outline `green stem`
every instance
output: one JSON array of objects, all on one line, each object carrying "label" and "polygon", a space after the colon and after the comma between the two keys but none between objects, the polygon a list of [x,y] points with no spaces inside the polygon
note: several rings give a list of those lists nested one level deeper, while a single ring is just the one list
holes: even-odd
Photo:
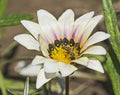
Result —
[{"label": "green stem", "polygon": [[66,77],[65,78],[65,95],[69,95],[69,76],[68,76]]},{"label": "green stem", "polygon": [[29,91],[29,77],[27,77],[24,88],[24,95],[28,95]]},{"label": "green stem", "polygon": [[0,72],[0,86],[2,93],[2,95],[7,95],[6,88],[5,87],[3,75],[1,69]]}]

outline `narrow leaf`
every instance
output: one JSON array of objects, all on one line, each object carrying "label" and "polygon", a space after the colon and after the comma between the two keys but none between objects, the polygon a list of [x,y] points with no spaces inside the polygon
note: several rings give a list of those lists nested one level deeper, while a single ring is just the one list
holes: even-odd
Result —
[{"label": "narrow leaf", "polygon": [[34,92],[33,91],[31,95],[39,95],[40,91],[41,90],[38,90]]},{"label": "narrow leaf", "polygon": [[[0,0],[0,15],[1,17],[4,13],[7,7],[8,1],[9,0]],[[2,37],[2,28],[0,28],[0,40]]]},{"label": "narrow leaf", "polygon": [[108,32],[111,34],[110,41],[111,44],[116,54],[119,61],[120,63],[120,31],[119,31],[117,19],[115,11],[113,7],[112,2],[111,0],[102,0],[103,9],[105,18],[105,20]]},{"label": "narrow leaf", "polygon": [[0,86],[2,93],[2,95],[7,95],[6,88],[5,89],[4,79],[2,73],[2,71],[0,71]]},{"label": "narrow leaf", "polygon": [[[14,79],[12,79],[4,78],[4,83],[7,89],[8,87],[10,90],[15,89],[23,89],[24,88],[24,84],[23,81],[18,80]],[[13,84],[14,84],[14,85],[13,86]],[[19,85],[19,86],[18,87],[18,85]]]},{"label": "narrow leaf", "polygon": [[[113,88],[115,95],[120,95],[120,76],[117,70],[116,69],[115,65],[114,64],[115,62],[111,60],[113,59],[111,59],[109,54],[107,54],[107,59],[106,63],[103,64],[105,69],[107,72],[107,73],[109,76],[112,83]],[[113,62],[114,62],[114,63],[113,64]]]},{"label": "narrow leaf", "polygon": [[8,1],[9,0],[0,0],[0,16],[3,15],[7,7]]},{"label": "narrow leaf", "polygon": [[33,16],[29,14],[6,14],[8,15],[4,15],[0,16],[0,27],[11,26],[17,25],[21,23],[19,22],[22,20],[32,20],[33,18]]},{"label": "narrow leaf", "polygon": [[16,95],[18,94],[14,92],[9,89],[8,88],[8,92],[12,95]]},{"label": "narrow leaf", "polygon": [[112,2],[111,0],[102,0],[103,9],[105,18],[105,20],[108,32],[111,34],[110,40],[109,53],[107,56],[107,59],[106,64],[104,64],[105,69],[109,76],[112,83],[113,88],[115,95],[120,95],[120,32],[118,26],[118,24],[115,11],[113,7]]}]

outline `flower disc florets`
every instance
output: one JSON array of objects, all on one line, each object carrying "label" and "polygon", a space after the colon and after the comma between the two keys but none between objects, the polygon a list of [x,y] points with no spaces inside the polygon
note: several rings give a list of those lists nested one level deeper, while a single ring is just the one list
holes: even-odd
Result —
[{"label": "flower disc florets", "polygon": [[53,44],[49,44],[49,50],[48,48],[49,54],[49,55],[51,58],[60,62],[64,62],[64,63],[68,64],[72,61],[70,60],[74,60],[77,59],[80,53],[80,47],[79,43],[74,43],[76,42],[72,39],[68,40],[69,39],[65,38],[62,40],[63,39],[59,40],[55,40]]}]

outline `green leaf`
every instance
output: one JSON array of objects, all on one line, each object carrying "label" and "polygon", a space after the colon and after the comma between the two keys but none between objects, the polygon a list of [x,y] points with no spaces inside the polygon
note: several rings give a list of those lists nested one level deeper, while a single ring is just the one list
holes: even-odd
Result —
[{"label": "green leaf", "polygon": [[6,14],[8,15],[4,15],[0,16],[0,27],[10,26],[19,25],[21,20],[32,20],[34,17],[32,15],[28,14]]},{"label": "green leaf", "polygon": [[[23,89],[24,87],[24,82],[19,80],[13,79],[4,78],[4,83],[6,87],[6,88],[13,89]],[[13,84],[14,84],[14,85],[13,86]],[[18,85],[19,85],[19,86],[18,87]]]},{"label": "green leaf", "polygon": [[18,94],[14,92],[9,89],[8,88],[8,92],[12,95],[16,95]]},{"label": "green leaf", "polygon": [[28,95],[29,91],[29,77],[27,77],[27,79],[25,83],[24,91],[24,95]]},{"label": "green leaf", "polygon": [[33,91],[31,95],[39,95],[40,91],[41,90],[38,90],[34,92]]},{"label": "green leaf", "polygon": [[102,0],[102,2],[104,14],[106,26],[109,33],[110,35],[111,33],[110,42],[111,43],[113,50],[114,48],[115,54],[116,54],[119,61],[120,63],[120,33],[117,20],[116,14],[112,4],[112,1],[110,0]]},{"label": "green leaf", "polygon": [[4,82],[4,78],[1,70],[0,72],[0,86],[2,93],[2,95],[7,95],[7,94]]},{"label": "green leaf", "polygon": [[105,22],[107,27],[108,32],[111,34],[110,41],[109,50],[109,54],[107,54],[107,59],[106,64],[104,64],[105,69],[109,76],[112,83],[113,88],[115,95],[120,95],[120,32],[118,26],[117,17],[116,19],[116,14],[113,7],[112,2],[111,0],[102,0],[103,9],[105,18]]},{"label": "green leaf", "polygon": [[[117,70],[116,69],[115,65],[114,64],[115,62],[111,59],[109,54],[107,54],[107,60],[105,64],[103,64],[104,67],[107,72],[107,73],[109,76],[113,86],[113,88],[115,95],[120,95],[120,76]],[[114,62],[114,63],[113,64],[113,62]],[[119,68],[119,67],[118,66],[118,68]]]},{"label": "green leaf", "polygon": [[[0,0],[0,15],[1,17],[4,13],[7,7],[8,1],[9,0]],[[0,40],[2,37],[2,28],[0,28]]]},{"label": "green leaf", "polygon": [[3,15],[7,7],[8,1],[9,0],[0,0],[0,16]]}]

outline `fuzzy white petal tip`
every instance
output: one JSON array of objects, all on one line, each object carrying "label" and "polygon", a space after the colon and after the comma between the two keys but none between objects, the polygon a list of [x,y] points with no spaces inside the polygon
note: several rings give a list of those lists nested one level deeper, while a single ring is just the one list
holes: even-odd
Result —
[{"label": "fuzzy white petal tip", "polygon": [[[15,71],[19,73],[20,75],[27,76],[37,76],[40,70],[41,66],[40,65],[36,65],[34,66],[30,64],[28,66],[27,63],[24,61],[19,61],[17,65],[15,67]],[[27,65],[27,66],[26,67],[26,65]],[[33,71],[34,71],[34,72],[33,73]]]}]

